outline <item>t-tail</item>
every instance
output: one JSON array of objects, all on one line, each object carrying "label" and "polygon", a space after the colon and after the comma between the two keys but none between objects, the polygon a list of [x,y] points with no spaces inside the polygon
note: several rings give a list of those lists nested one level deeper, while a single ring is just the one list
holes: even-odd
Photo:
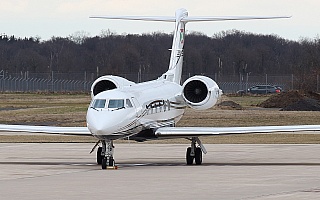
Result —
[{"label": "t-tail", "polygon": [[165,79],[170,80],[176,83],[181,84],[181,80],[183,61],[183,50],[185,38],[185,27],[186,21],[181,21],[184,19],[188,17],[188,13],[186,9],[180,9],[176,11],[175,16],[176,17],[175,22],[175,27],[172,46],[171,51],[170,61],[168,70],[163,76]]},{"label": "t-tail", "polygon": [[185,26],[187,22],[194,22],[217,21],[240,20],[268,19],[290,18],[290,16],[225,16],[193,17],[189,17],[186,9],[183,8],[176,10],[175,17],[157,16],[93,16],[89,18],[115,19],[131,20],[154,21],[171,22],[175,22],[175,27],[171,52],[169,67],[168,71],[162,75],[162,78],[176,83],[181,84],[181,80],[183,60],[183,50],[185,39]]}]

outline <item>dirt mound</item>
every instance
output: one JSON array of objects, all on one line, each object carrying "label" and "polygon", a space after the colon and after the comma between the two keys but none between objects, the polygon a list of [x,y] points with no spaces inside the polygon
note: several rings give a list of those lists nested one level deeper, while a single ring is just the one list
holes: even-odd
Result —
[{"label": "dirt mound", "polygon": [[258,105],[258,106],[266,108],[284,108],[280,110],[291,111],[320,111],[320,97],[319,93],[309,92],[287,91],[289,92],[284,92],[270,97],[270,98],[263,102]]},{"label": "dirt mound", "polygon": [[320,101],[320,94],[314,92],[308,91],[309,92],[305,92],[305,96],[309,98],[314,99]]},{"label": "dirt mound", "polygon": [[287,111],[320,111],[320,104],[318,100],[309,98],[305,98],[303,99],[298,101],[285,107],[282,109],[280,110]]},{"label": "dirt mound", "polygon": [[257,105],[260,107],[269,108],[283,108],[291,104],[301,100],[304,98],[304,95],[300,93],[297,91],[289,91],[287,92],[283,92],[272,96],[265,101]]},{"label": "dirt mound", "polygon": [[238,104],[233,101],[224,101],[216,105],[219,107],[223,109],[231,109],[242,110],[242,106]]}]

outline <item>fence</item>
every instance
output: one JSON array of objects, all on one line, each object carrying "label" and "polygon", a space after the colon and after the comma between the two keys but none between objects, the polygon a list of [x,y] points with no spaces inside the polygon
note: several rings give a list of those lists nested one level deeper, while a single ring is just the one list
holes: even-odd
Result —
[{"label": "fence", "polygon": [[[55,72],[47,73],[36,73],[32,74],[27,72],[14,74],[10,74],[0,71],[0,92],[35,92],[39,91],[56,92],[89,92],[93,82],[97,77],[92,73],[53,73]],[[213,75],[209,75],[203,74],[215,80],[224,93],[234,93],[240,90],[246,90],[250,87],[256,85],[277,85],[281,87],[285,90],[298,89],[300,81],[298,78],[293,75],[278,76],[265,74],[261,76],[251,76],[250,74],[242,75],[233,75],[223,76],[215,74]],[[135,82],[141,82],[155,79],[162,74],[142,74],[141,72],[136,74],[120,74],[117,76],[121,76]],[[314,84],[315,84],[318,92],[320,83],[319,76],[317,76],[317,79]],[[182,82],[193,75],[182,75]],[[73,79],[67,79],[65,78],[72,78]]]},{"label": "fence", "polygon": [[90,91],[90,88],[92,84],[92,82],[83,81],[75,80],[60,80],[40,79],[36,78],[26,79],[14,77],[10,77],[8,78],[4,78],[0,79],[0,91],[3,92],[37,92],[41,91],[52,92],[86,92]]}]

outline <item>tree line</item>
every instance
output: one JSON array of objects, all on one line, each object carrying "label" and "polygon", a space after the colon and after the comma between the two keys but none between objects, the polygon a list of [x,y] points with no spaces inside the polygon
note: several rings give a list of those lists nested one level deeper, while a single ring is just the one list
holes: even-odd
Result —
[{"label": "tree line", "polygon": [[[27,38],[18,38],[4,35],[0,36],[0,69],[8,73],[17,73],[21,71],[35,73],[48,73],[52,71],[62,73],[82,72],[97,73],[97,68],[99,75],[112,74],[136,73],[140,70],[144,74],[156,74],[160,75],[167,70],[169,61],[172,41],[172,35],[159,32],[144,34],[134,34],[119,35],[108,30],[103,32],[98,36],[90,37],[80,32],[68,37],[53,37],[48,40],[42,41],[38,38],[33,37]],[[190,32],[186,37],[184,55],[184,65],[183,74],[200,74],[221,76],[226,75],[239,76],[239,74],[264,75],[262,74],[283,75],[294,74],[306,82],[316,78],[320,71],[320,38],[306,39],[295,41],[284,39],[276,35],[269,35],[255,34],[237,30],[221,31],[211,37],[198,32]]]}]

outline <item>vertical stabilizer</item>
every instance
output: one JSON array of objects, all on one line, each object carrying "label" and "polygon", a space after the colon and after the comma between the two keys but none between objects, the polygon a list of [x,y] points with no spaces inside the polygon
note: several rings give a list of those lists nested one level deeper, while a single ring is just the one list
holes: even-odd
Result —
[{"label": "vertical stabilizer", "polygon": [[183,58],[183,51],[185,36],[185,26],[186,22],[182,20],[188,17],[188,13],[187,10],[182,8],[182,9],[177,10],[175,14],[176,19],[175,22],[175,27],[173,41],[171,51],[170,61],[169,66],[169,70],[163,75],[165,79],[172,81],[176,83],[180,84],[182,72]]}]

